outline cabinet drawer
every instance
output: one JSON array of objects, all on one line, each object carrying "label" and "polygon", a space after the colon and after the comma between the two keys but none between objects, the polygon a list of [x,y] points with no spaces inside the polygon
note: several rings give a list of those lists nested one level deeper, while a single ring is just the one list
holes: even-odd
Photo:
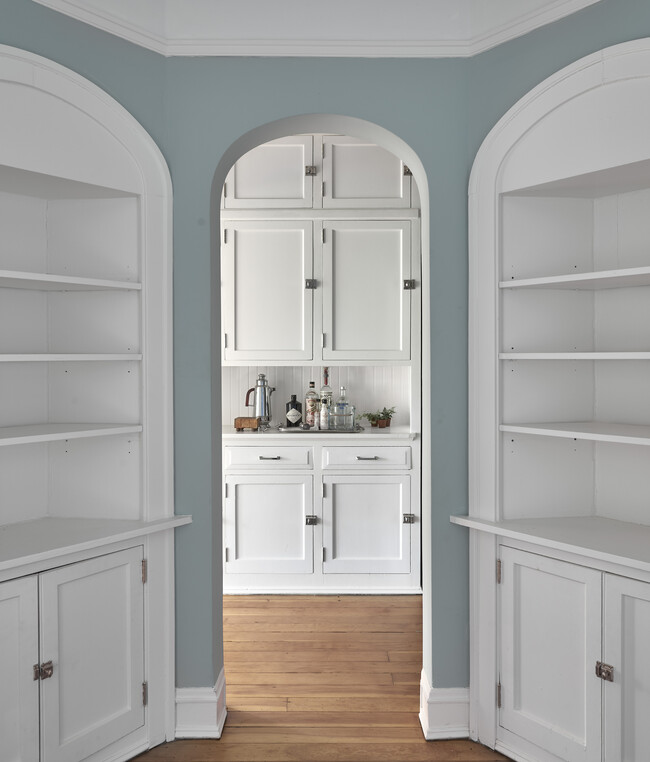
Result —
[{"label": "cabinet drawer", "polygon": [[366,468],[411,468],[411,448],[407,446],[398,446],[394,447],[386,446],[374,446],[364,447],[356,446],[350,447],[342,446],[324,447],[322,453],[322,465],[323,469],[336,468],[353,468],[357,469]]},{"label": "cabinet drawer", "polygon": [[270,468],[275,469],[282,468],[311,469],[313,461],[311,447],[261,446],[242,446],[240,447],[224,447],[224,467],[228,469],[239,468]]}]

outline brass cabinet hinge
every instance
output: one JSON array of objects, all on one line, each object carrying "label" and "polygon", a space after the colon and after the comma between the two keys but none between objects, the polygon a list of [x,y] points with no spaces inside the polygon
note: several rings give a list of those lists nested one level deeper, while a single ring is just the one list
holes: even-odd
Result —
[{"label": "brass cabinet hinge", "polygon": [[502,564],[501,559],[497,559],[496,564],[496,580],[497,584],[501,584],[502,580]]},{"label": "brass cabinet hinge", "polygon": [[224,229],[223,232],[223,243],[226,244],[227,242],[227,229]]},{"label": "brass cabinet hinge", "polygon": [[502,705],[502,687],[500,681],[499,681],[497,685],[496,697],[497,699],[497,708],[501,709]]},{"label": "brass cabinet hinge", "polygon": [[143,584],[147,582],[147,574],[148,570],[147,565],[147,559],[142,559],[141,565],[142,567],[142,582]]},{"label": "brass cabinet hinge", "polygon": [[143,681],[142,686],[142,702],[143,706],[147,706],[148,702],[148,683]]}]

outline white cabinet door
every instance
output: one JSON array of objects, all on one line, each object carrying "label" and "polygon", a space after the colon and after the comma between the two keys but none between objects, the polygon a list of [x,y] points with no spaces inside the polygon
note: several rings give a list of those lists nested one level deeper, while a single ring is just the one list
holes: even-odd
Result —
[{"label": "white cabinet door", "polygon": [[605,734],[605,762],[640,762],[648,758],[650,743],[650,652],[648,645],[650,634],[650,584],[612,575],[605,575],[605,605],[603,651],[603,662],[614,667],[613,682],[603,682]]},{"label": "white cabinet door", "polygon": [[323,573],[409,573],[411,568],[411,538],[412,524],[404,522],[404,515],[410,513],[410,477],[406,475],[379,475],[375,473],[367,475],[324,475],[323,518],[323,542],[324,550]]},{"label": "white cabinet door", "polygon": [[601,680],[595,676],[595,666],[601,654],[601,573],[595,570],[502,546],[501,619],[501,707],[499,715],[499,725],[568,762],[595,762],[601,758]]},{"label": "white cabinet door", "polygon": [[225,243],[222,248],[223,305],[222,312],[224,339],[224,361],[237,360],[262,362],[312,359],[312,331],[313,289],[306,287],[306,280],[313,278],[313,239],[311,222],[274,220],[228,223],[224,228]]},{"label": "white cabinet door", "polygon": [[225,480],[226,492],[224,507],[225,573],[281,573],[308,574],[313,572],[314,524],[307,524],[307,517],[313,515],[313,479],[311,475],[252,474],[248,475],[228,475]]},{"label": "white cabinet door", "polygon": [[410,206],[411,177],[404,174],[404,165],[397,156],[374,144],[362,140],[344,136],[323,136],[323,208],[397,208]]},{"label": "white cabinet door", "polygon": [[313,136],[305,135],[277,139],[254,148],[239,159],[228,174],[224,187],[224,209],[253,208],[312,208],[313,176],[307,174],[306,167],[313,165]]},{"label": "white cabinet door", "polygon": [[335,221],[324,223],[323,264],[323,360],[404,360],[410,358],[411,289],[405,289],[404,281],[411,278],[411,223],[407,221]]},{"label": "white cabinet door", "polygon": [[134,548],[52,570],[40,576],[41,621],[41,662],[52,661],[53,671],[51,678],[41,680],[42,731],[43,762],[74,762],[85,758],[143,725],[145,715],[142,697],[142,684],[144,679],[142,549]]},{"label": "white cabinet door", "polygon": [[34,680],[34,665],[39,664],[38,637],[38,590],[36,576],[21,579],[0,584],[0,762],[39,762],[39,682]]}]

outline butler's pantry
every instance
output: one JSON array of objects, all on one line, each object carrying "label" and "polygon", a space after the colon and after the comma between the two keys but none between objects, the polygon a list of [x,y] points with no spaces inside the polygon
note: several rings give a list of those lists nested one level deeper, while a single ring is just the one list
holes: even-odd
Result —
[{"label": "butler's pantry", "polygon": [[421,326],[420,219],[418,191],[409,169],[400,159],[379,146],[357,138],[327,134],[303,134],[266,142],[240,158],[227,176],[221,200],[222,396],[224,493],[223,538],[224,594],[408,594],[420,592]]}]

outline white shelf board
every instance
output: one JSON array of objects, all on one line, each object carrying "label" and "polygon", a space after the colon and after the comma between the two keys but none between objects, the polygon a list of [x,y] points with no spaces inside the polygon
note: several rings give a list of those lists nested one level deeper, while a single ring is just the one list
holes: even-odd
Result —
[{"label": "white shelf board", "polygon": [[100,424],[94,423],[82,424],[60,423],[49,423],[6,427],[0,427],[0,446],[54,441],[135,433],[140,433],[143,429],[142,425],[122,424]]},{"label": "white shelf board", "polygon": [[646,360],[650,359],[650,352],[512,352],[508,353],[499,353],[499,360]]},{"label": "white shelf board", "polygon": [[0,354],[0,362],[73,362],[77,361],[82,362],[113,361],[138,361],[142,360],[142,354],[131,354],[127,353],[117,354],[95,354],[73,353],[58,354],[54,353],[39,353],[37,354]]},{"label": "white shelf board", "polygon": [[501,281],[498,286],[502,289],[535,288],[589,290],[646,286],[650,286],[650,267],[633,268],[584,273],[523,279],[515,279],[508,281]]},{"label": "white shelf board", "polygon": [[50,291],[103,290],[141,290],[141,284],[136,282],[119,281],[102,279],[65,276],[7,270],[0,270],[0,287],[11,288]]},{"label": "white shelf board", "polygon": [[0,572],[28,564],[52,560],[73,552],[85,551],[100,548],[111,543],[124,541],[191,523],[191,516],[172,516],[154,521],[103,519],[55,518],[49,517],[0,526]]},{"label": "white shelf board", "polygon": [[500,431],[505,432],[545,436],[608,442],[641,445],[650,445],[650,426],[646,425],[610,423],[594,421],[575,421],[573,422],[533,423],[521,424],[504,424],[500,425]]},{"label": "white shelf board", "polygon": [[546,548],[579,554],[595,560],[619,564],[641,570],[650,572],[650,526],[636,524],[598,517],[516,519],[497,522],[465,516],[452,516],[451,521],[456,524],[502,537],[533,543]]}]

